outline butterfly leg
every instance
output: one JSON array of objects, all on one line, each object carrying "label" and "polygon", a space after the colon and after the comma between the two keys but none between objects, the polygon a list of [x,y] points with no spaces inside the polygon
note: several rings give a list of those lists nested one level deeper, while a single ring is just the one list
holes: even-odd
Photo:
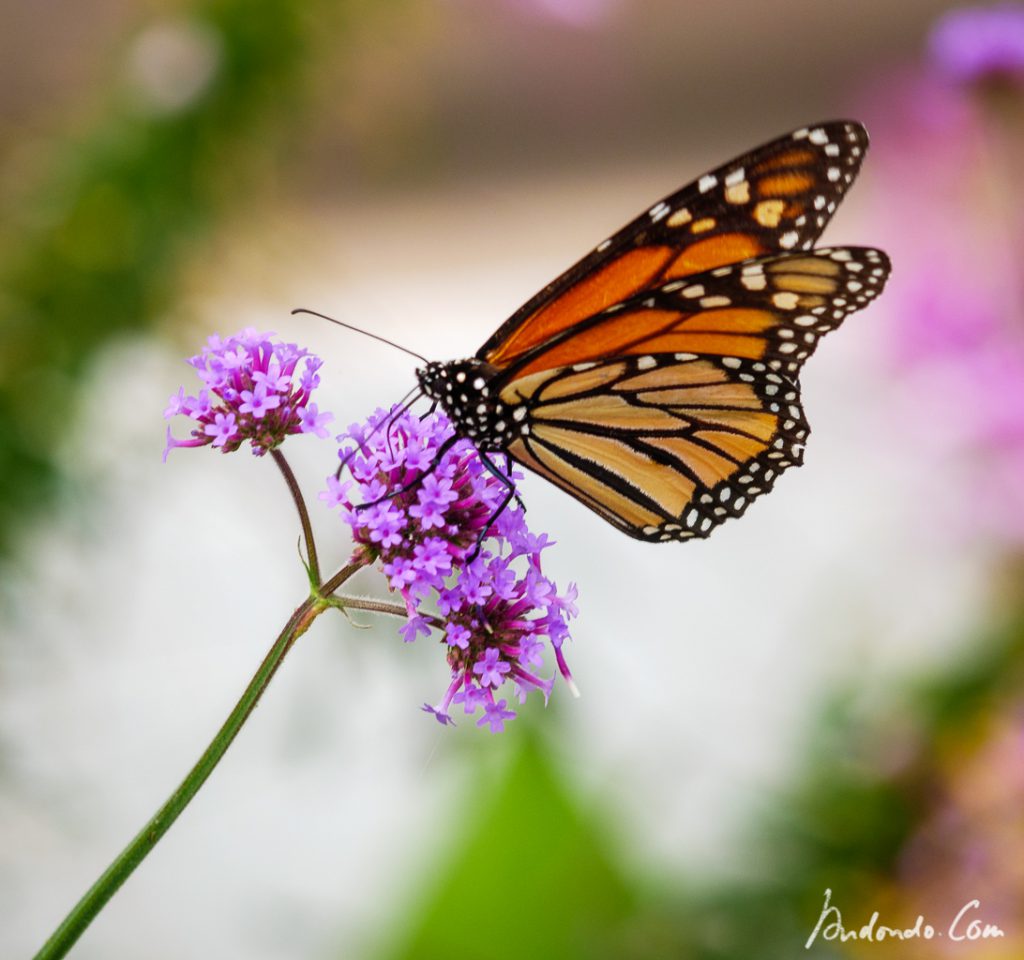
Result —
[{"label": "butterfly leg", "polygon": [[514,498],[521,510],[525,512],[526,508],[511,478],[505,473],[482,451],[478,451],[480,459],[487,470],[505,486],[509,493],[501,507],[492,518],[492,523],[507,506],[509,500]]},{"label": "butterfly leg", "polygon": [[396,411],[393,407],[387,422],[385,434],[389,455],[393,456],[392,439],[392,434],[394,426],[397,420],[417,402],[424,395],[418,388],[408,394],[400,401],[400,405]]},{"label": "butterfly leg", "polygon": [[355,506],[354,509],[359,510],[367,508],[401,495],[413,489],[421,483],[425,477],[434,472],[449,449],[462,439],[457,435],[453,435],[438,448],[433,461],[428,468],[411,481],[388,494],[371,501]]},{"label": "butterfly leg", "polygon": [[[386,436],[388,444],[389,453],[392,453],[391,442],[392,429],[395,422],[399,417],[413,406],[424,395],[417,389],[411,399],[407,400],[408,394],[403,399],[400,407],[393,407],[386,423]],[[335,473],[335,479],[340,480],[342,474],[351,459],[361,448],[363,444],[359,444],[343,458]],[[371,436],[381,428],[379,424],[366,436]],[[436,405],[436,400],[428,412],[432,413]]]},{"label": "butterfly leg", "polygon": [[466,563],[472,562],[480,553],[483,541],[496,520],[503,514],[513,499],[524,513],[525,505],[520,497],[513,481],[482,451],[478,451],[480,459],[486,469],[500,481],[506,487],[506,495],[479,534],[472,552],[467,557]]}]

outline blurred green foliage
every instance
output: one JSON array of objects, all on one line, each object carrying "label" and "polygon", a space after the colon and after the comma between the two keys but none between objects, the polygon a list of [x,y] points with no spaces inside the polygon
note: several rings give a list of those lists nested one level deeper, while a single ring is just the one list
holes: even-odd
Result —
[{"label": "blurred green foliage", "polygon": [[[616,860],[613,823],[588,812],[589,802],[558,782],[556,762],[539,740],[525,736],[502,784],[480,804],[477,819],[453,843],[451,859],[426,880],[427,899],[414,913],[407,936],[384,960],[496,960],[530,958],[645,960],[782,960],[805,954],[804,945],[819,916],[826,888],[856,916],[869,916],[880,892],[898,881],[896,864],[910,835],[934,810],[936,769],[940,752],[1007,696],[1020,695],[1024,673],[1024,617],[987,641],[971,645],[963,658],[915,689],[894,691],[892,708],[862,717],[853,696],[836,699],[811,737],[803,774],[792,790],[764,802],[765,813],[750,824],[744,878],[728,880],[683,875],[676,883],[628,873]],[[850,956],[840,948],[819,938],[810,954],[817,958]],[[893,742],[900,741],[899,762],[893,762]],[[395,916],[406,916],[408,907],[397,903]]]},{"label": "blurred green foliage", "polygon": [[129,76],[130,46],[112,71],[111,86],[92,124],[41,157],[37,180],[3,216],[4,241],[0,253],[0,445],[0,557],[10,552],[15,524],[46,501],[59,485],[53,454],[73,411],[76,383],[92,356],[113,337],[149,326],[170,300],[184,257],[197,254],[202,239],[227,207],[251,200],[260,165],[279,143],[300,98],[317,33],[331,32],[332,50],[337,53],[345,14],[354,3],[328,3],[317,0],[200,0],[178,10],[166,23],[203,44],[213,63],[209,78],[186,103],[150,103]]},{"label": "blurred green foliage", "polygon": [[543,960],[564,960],[571,957],[621,958],[637,897],[630,882],[611,857],[600,818],[591,812],[559,780],[553,763],[536,734],[525,724],[511,736],[518,737],[516,751],[502,780],[491,790],[482,789],[464,834],[453,838],[452,857],[436,876],[428,879],[429,898],[401,945],[390,955],[391,960],[450,960],[455,957],[491,960],[512,956]]}]

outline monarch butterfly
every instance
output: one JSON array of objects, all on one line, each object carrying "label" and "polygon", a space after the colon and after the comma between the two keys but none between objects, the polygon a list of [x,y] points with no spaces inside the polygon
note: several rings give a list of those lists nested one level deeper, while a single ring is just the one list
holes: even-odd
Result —
[{"label": "monarch butterfly", "polygon": [[505,322],[471,359],[429,363],[416,371],[421,390],[443,408],[455,426],[457,438],[469,437],[484,455],[496,451],[549,480],[629,536],[649,541],[674,541],[706,536],[726,518],[741,516],[754,499],[770,490],[781,471],[800,463],[809,428],[800,402],[798,374],[820,338],[880,294],[891,268],[884,252],[867,248],[812,248],[858,171],[869,141],[865,129],[857,122],[835,121],[796,130],[712,171],[651,207],[539,292]]}]

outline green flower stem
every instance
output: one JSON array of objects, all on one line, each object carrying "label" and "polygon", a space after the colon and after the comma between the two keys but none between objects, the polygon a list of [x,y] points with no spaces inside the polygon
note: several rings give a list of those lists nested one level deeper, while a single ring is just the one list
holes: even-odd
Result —
[{"label": "green flower stem", "polygon": [[314,537],[311,523],[302,493],[296,478],[288,462],[279,448],[275,448],[270,451],[272,457],[282,474],[294,501],[299,517],[307,552],[307,569],[311,583],[315,588],[320,586],[320,571]]},{"label": "green flower stem", "polygon": [[[333,593],[356,572],[368,563],[366,560],[353,560],[334,575],[321,585],[319,593],[325,603],[329,604]],[[338,600],[343,598],[332,598]]]},{"label": "green flower stem", "polygon": [[407,618],[409,614],[406,605],[376,600],[370,598],[346,597],[339,598],[341,606],[345,609],[355,609]]},{"label": "green flower stem", "polygon": [[[390,615],[405,619],[409,617],[409,609],[404,605],[370,598],[352,597],[330,597],[327,602],[343,611],[352,610],[362,610],[370,612]],[[441,617],[419,614],[419,616],[435,628],[443,632],[445,628],[445,622]]]},{"label": "green flower stem", "polygon": [[[189,803],[217,765],[255,707],[276,671],[296,640],[307,630],[314,619],[331,606],[326,591],[316,591],[295,610],[229,716],[206,750],[178,788],[79,901],[35,956],[35,960],[54,960],[64,957],[95,917],[162,837]],[[332,593],[364,564],[352,562],[328,580]],[[378,612],[395,612],[382,609]]]},{"label": "green flower stem", "polygon": [[[365,597],[354,597],[350,596],[340,597],[330,595],[336,587],[331,585],[337,580],[337,576],[323,585],[322,594],[328,604],[343,611],[350,610],[360,610],[399,617],[404,619],[409,617],[409,611],[407,605]],[[424,616],[424,619],[440,630],[444,630],[444,623],[440,618],[431,616]],[[344,579],[348,579],[347,570],[356,569],[365,564],[353,563],[343,569],[338,576],[344,575]]]}]

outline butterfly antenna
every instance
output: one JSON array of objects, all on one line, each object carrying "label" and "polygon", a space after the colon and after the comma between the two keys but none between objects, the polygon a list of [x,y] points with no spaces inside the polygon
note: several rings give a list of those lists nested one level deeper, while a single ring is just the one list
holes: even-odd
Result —
[{"label": "butterfly antenna", "polygon": [[335,473],[335,477],[339,478],[351,459],[364,445],[365,441],[380,431],[382,427],[386,428],[389,445],[391,428],[396,419],[413,406],[423,395],[420,388],[416,387],[411,390],[396,404],[390,409],[388,418],[382,421],[372,428],[342,460]]},{"label": "butterfly antenna", "polygon": [[305,308],[296,308],[291,311],[291,315],[302,314],[307,314],[323,319],[391,346],[405,353],[415,357],[425,363],[429,362],[425,357],[388,339],[355,326],[318,312]]},{"label": "butterfly antenna", "polygon": [[393,428],[398,419],[407,411],[422,397],[422,393],[419,388],[415,388],[401,399],[396,409],[394,406],[386,424],[385,436],[388,447],[389,455],[393,456],[392,439],[392,434]]}]

